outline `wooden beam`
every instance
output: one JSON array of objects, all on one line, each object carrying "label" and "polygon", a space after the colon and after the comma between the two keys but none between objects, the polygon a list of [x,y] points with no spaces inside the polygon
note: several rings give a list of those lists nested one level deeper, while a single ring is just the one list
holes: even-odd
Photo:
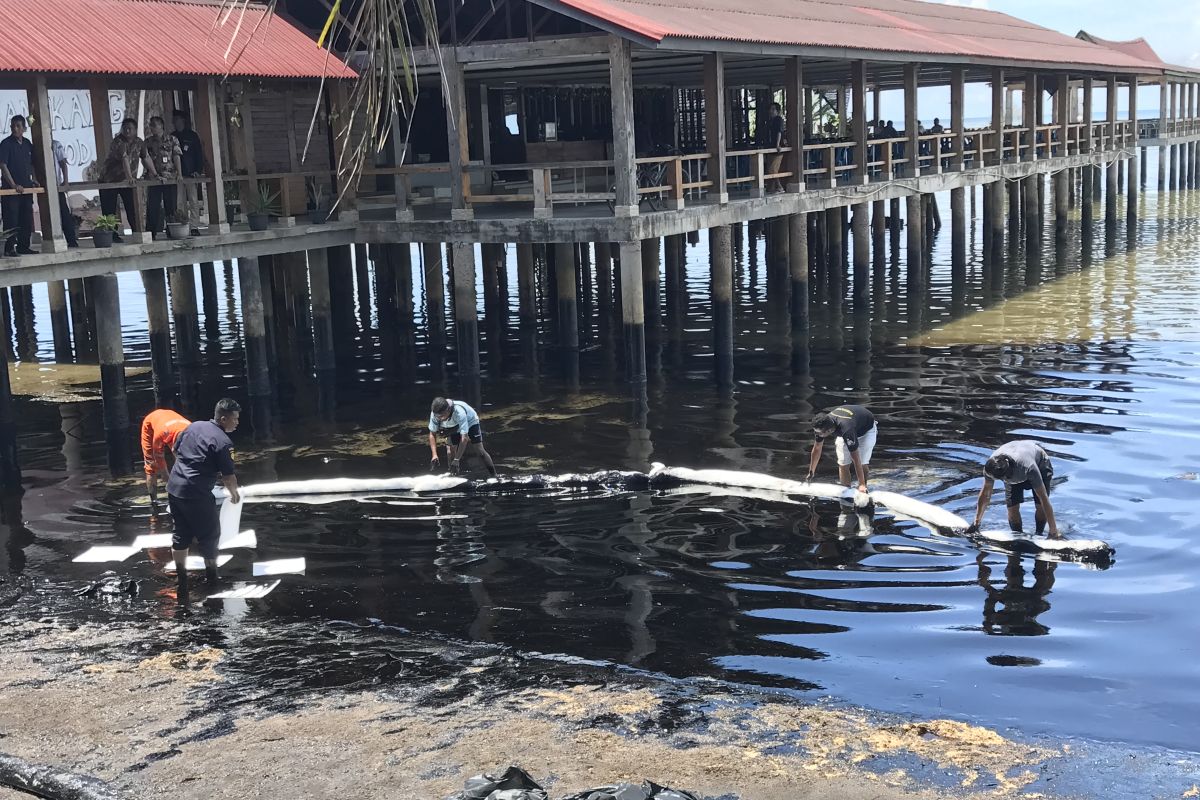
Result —
[{"label": "wooden beam", "polygon": [[704,90],[706,137],[706,148],[709,155],[708,164],[708,179],[713,184],[708,197],[721,205],[729,200],[726,182],[726,92],[724,70],[724,56],[719,53],[709,53],[704,55]]},{"label": "wooden beam", "polygon": [[788,160],[792,174],[786,188],[790,192],[803,191],[805,187],[803,146],[805,137],[805,121],[806,117],[805,100],[808,96],[803,84],[803,66],[800,57],[790,57],[785,64],[785,70],[786,136],[788,145],[793,149]]},{"label": "wooden beam", "polygon": [[953,133],[953,145],[954,155],[950,162],[955,170],[964,169],[965,127],[964,109],[965,99],[965,69],[961,67],[954,67],[951,71],[951,117],[950,122]]},{"label": "wooden beam", "polygon": [[36,75],[28,86],[27,93],[30,114],[36,127],[32,139],[35,171],[41,172],[45,193],[37,197],[41,219],[42,253],[63,252],[67,249],[59,200],[58,181],[58,168],[54,158],[51,108],[45,75]]},{"label": "wooden beam", "polygon": [[1109,148],[1115,148],[1117,143],[1117,130],[1116,126],[1117,118],[1117,79],[1115,75],[1110,75],[1107,80],[1106,103],[1107,125],[1107,135]]},{"label": "wooden beam", "polygon": [[1093,134],[1094,122],[1094,84],[1092,76],[1085,76],[1083,82],[1083,116],[1085,124],[1084,135],[1082,142],[1083,148],[1082,152],[1089,153],[1093,152],[1095,143]]},{"label": "wooden beam", "polygon": [[473,212],[469,204],[470,192],[470,175],[466,168],[469,158],[469,144],[465,79],[461,65],[457,62],[452,48],[444,48],[445,101],[451,182],[452,219],[464,220],[473,218]]},{"label": "wooden beam", "polygon": [[906,64],[904,71],[904,93],[906,153],[908,170],[907,174],[911,176],[920,176],[919,160],[918,107],[918,86],[919,64]]},{"label": "wooden beam", "polygon": [[1056,115],[1055,122],[1057,126],[1060,150],[1059,154],[1065,156],[1070,152],[1069,144],[1070,130],[1070,88],[1071,84],[1069,74],[1061,74],[1059,78],[1058,86],[1055,97],[1055,111]]},{"label": "wooden beam", "polygon": [[101,78],[95,78],[88,81],[88,88],[90,96],[97,161],[102,163],[106,157],[112,142],[112,122],[107,83]]},{"label": "wooden beam", "polygon": [[1025,148],[1024,160],[1032,161],[1037,159],[1036,129],[1038,116],[1037,112],[1039,92],[1037,74],[1031,71],[1026,75],[1023,93],[1022,106]]},{"label": "wooden beam", "polygon": [[632,73],[631,49],[628,41],[616,36],[609,36],[609,60],[613,138],[613,156],[615,180],[614,215],[622,217],[637,216],[639,203],[636,176],[636,159],[634,135],[634,99]]},{"label": "wooden beam", "polygon": [[225,215],[225,197],[220,134],[219,89],[214,78],[198,78],[195,92],[196,103],[195,112],[195,126],[201,141],[208,170],[207,201],[210,227],[215,227],[218,233],[229,233],[229,225]]},{"label": "wooden beam", "polygon": [[866,104],[866,61],[858,60],[851,64],[852,78],[853,135],[855,158],[855,183],[865,184],[868,179],[867,167],[868,159]]}]

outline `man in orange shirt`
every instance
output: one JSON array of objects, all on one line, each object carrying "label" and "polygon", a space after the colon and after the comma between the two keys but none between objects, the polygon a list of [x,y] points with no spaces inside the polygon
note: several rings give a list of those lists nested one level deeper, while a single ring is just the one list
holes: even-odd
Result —
[{"label": "man in orange shirt", "polygon": [[166,456],[167,452],[173,454],[173,446],[178,435],[190,425],[190,421],[171,409],[157,409],[146,416],[142,424],[141,439],[146,478],[146,485],[154,512],[157,513],[157,487],[160,474],[165,482],[170,469]]}]

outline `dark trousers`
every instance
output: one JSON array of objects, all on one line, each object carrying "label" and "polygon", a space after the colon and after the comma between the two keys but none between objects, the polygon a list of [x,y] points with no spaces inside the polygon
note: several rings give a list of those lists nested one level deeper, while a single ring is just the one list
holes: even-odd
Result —
[{"label": "dark trousers", "polygon": [[29,194],[6,196],[2,197],[3,229],[14,229],[14,234],[8,237],[5,243],[5,252],[10,252],[20,249],[26,250],[30,248],[33,226],[33,196]]},{"label": "dark trousers", "polygon": [[77,231],[73,214],[67,201],[67,197],[65,193],[59,193],[60,214],[62,221],[62,227],[64,236],[69,246],[77,246]]},{"label": "dark trousers", "polygon": [[103,215],[118,215],[118,200],[123,204],[126,217],[131,228],[135,231],[139,230],[135,210],[134,193],[134,188],[121,188],[119,189],[103,189],[99,190],[101,209]]},{"label": "dark trousers", "polygon": [[165,230],[165,223],[177,212],[177,187],[173,184],[152,186],[147,188],[146,230],[151,233],[158,233]]}]

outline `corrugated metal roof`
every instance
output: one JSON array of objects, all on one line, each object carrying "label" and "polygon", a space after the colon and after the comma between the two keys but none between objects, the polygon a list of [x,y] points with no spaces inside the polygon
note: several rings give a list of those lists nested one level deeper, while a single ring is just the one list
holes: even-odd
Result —
[{"label": "corrugated metal roof", "polygon": [[1146,40],[1140,37],[1132,40],[1108,40],[1094,35],[1082,30],[1077,34],[1077,38],[1124,53],[1140,60],[1165,66],[1165,63]]},{"label": "corrugated metal roof", "polygon": [[232,49],[229,44],[237,26],[236,15],[221,25],[218,5],[160,0],[1,0],[0,71],[88,74],[221,76],[291,78],[354,77],[354,73],[339,60],[317,47],[315,41],[278,16],[267,17],[262,6],[251,6],[244,15]]},{"label": "corrugated metal roof", "polygon": [[802,47],[814,47],[974,58],[991,63],[1011,61],[1084,66],[1128,72],[1159,72],[1160,66],[1129,54],[1097,45],[997,12],[964,6],[929,3],[918,0],[534,0],[547,8],[564,7],[654,42],[677,38]]}]

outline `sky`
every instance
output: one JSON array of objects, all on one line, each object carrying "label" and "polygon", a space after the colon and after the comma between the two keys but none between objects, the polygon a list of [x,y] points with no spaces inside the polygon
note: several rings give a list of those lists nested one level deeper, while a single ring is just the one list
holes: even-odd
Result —
[{"label": "sky", "polygon": [[1087,3],[1081,0],[946,0],[950,4],[984,8],[1009,14],[1072,36],[1081,28],[1099,37],[1118,40],[1144,37],[1166,62],[1187,66],[1200,67],[1200,4],[1193,0],[1096,0]]}]

